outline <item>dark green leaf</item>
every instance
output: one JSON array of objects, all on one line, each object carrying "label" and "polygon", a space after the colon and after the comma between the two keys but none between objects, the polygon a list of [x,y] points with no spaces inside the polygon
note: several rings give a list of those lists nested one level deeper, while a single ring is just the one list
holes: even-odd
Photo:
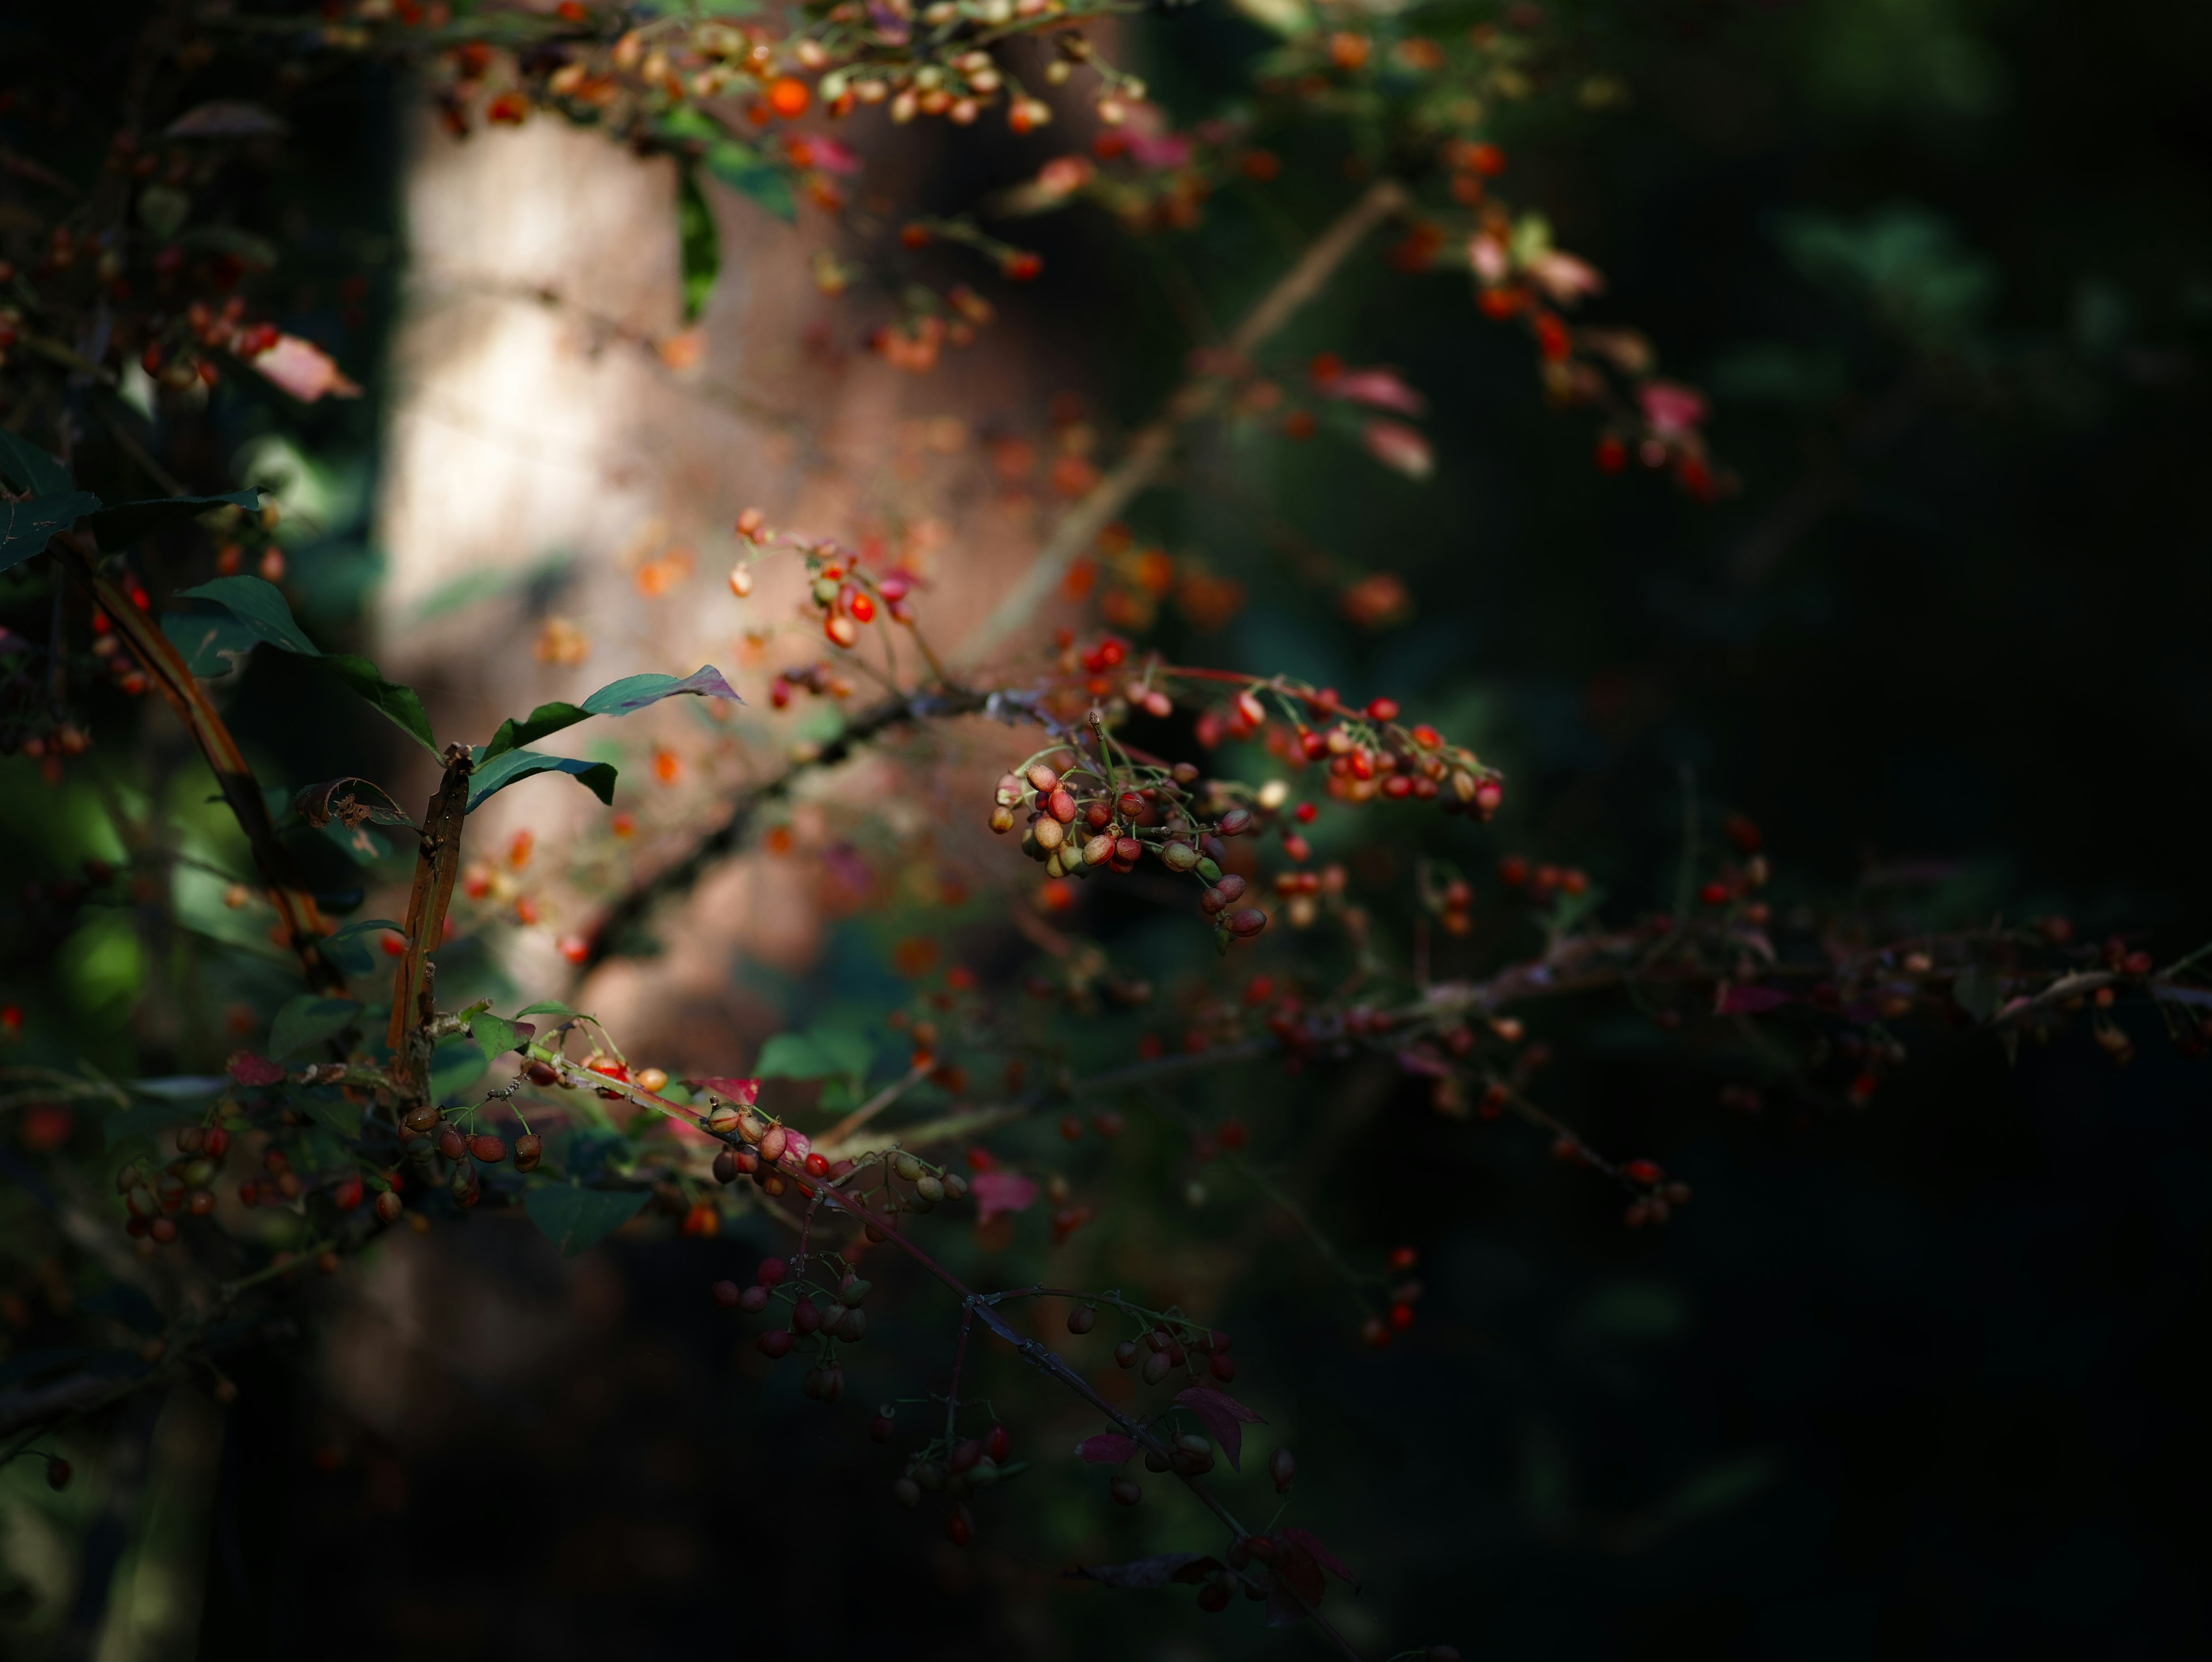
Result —
[{"label": "dark green leaf", "polygon": [[591,712],[575,704],[558,702],[538,705],[526,719],[505,719],[477,759],[479,767],[500,756],[534,743],[538,740],[588,718]]},{"label": "dark green leaf", "polygon": [[522,779],[544,772],[555,771],[574,775],[604,802],[610,805],[618,775],[611,764],[553,756],[526,750],[512,750],[488,761],[473,776],[468,810],[472,813],[497,792]]},{"label": "dark green leaf", "polygon": [[491,1056],[497,1057],[517,1050],[529,1040],[534,1031],[529,1023],[514,1021],[484,1011],[468,1018],[471,1038]]},{"label": "dark green leaf", "polygon": [[754,1072],[759,1076],[811,1079],[837,1076],[855,1083],[864,1081],[873,1062],[873,1045],[865,1034],[847,1029],[819,1027],[801,1034],[786,1032],[771,1037],[764,1045]]},{"label": "dark green leaf", "polygon": [[524,1202],[531,1219],[565,1256],[575,1257],[628,1221],[641,1209],[647,1197],[646,1190],[611,1191],[551,1185],[529,1190]]},{"label": "dark green leaf", "polygon": [[87,492],[75,490],[35,496],[25,501],[0,502],[0,571],[9,569],[42,551],[54,536],[99,508],[99,498]]},{"label": "dark green leaf", "polygon": [[172,612],[162,614],[161,629],[185,659],[191,673],[197,677],[210,678],[223,676],[239,668],[261,637],[250,627],[226,612]]},{"label": "dark green leaf", "polygon": [[522,1017],[541,1014],[551,1014],[566,1020],[574,1018],[578,1013],[566,1004],[555,1001],[542,1001],[526,1007],[518,1014]]},{"label": "dark green leaf", "polygon": [[301,630],[281,591],[259,577],[246,575],[220,577],[192,588],[177,591],[177,598],[209,601],[224,609],[260,638],[286,651],[313,657],[322,654]]},{"label": "dark green leaf", "polygon": [[439,753],[430,724],[418,697],[412,688],[386,680],[371,661],[357,654],[330,654],[324,659],[325,665],[353,690],[434,754]]},{"label": "dark green leaf", "polygon": [[483,1077],[489,1064],[484,1052],[473,1043],[461,1041],[441,1044],[432,1054],[429,1073],[429,1093],[433,1100],[442,1102],[465,1091]]},{"label": "dark green leaf", "polygon": [[321,950],[349,976],[364,976],[371,973],[375,963],[367,937],[388,932],[396,934],[404,934],[403,925],[387,919],[356,920],[325,938]]},{"label": "dark green leaf", "polygon": [[590,714],[623,716],[672,696],[688,694],[741,701],[716,667],[704,665],[690,675],[681,679],[660,674],[641,674],[623,678],[599,689],[586,697],[582,709]]},{"label": "dark green leaf", "polygon": [[719,274],[720,258],[717,229],[692,167],[685,167],[679,172],[677,214],[684,322],[690,324],[700,317]]},{"label": "dark green leaf", "polygon": [[281,591],[258,577],[240,575],[220,578],[179,593],[179,598],[210,601],[221,606],[264,641],[286,651],[321,659],[329,669],[366,700],[435,755],[434,734],[418,697],[411,689],[384,679],[372,661],[356,654],[324,654],[309,641],[296,622]]},{"label": "dark green leaf", "polygon": [[[158,498],[123,504],[91,513],[87,527],[98,536],[102,551],[113,552],[128,547],[165,526],[191,520],[225,505],[258,510],[259,499],[258,491],[248,490],[214,496]],[[216,579],[216,582],[256,581],[252,578]]]},{"label": "dark green leaf", "polygon": [[623,716],[682,693],[742,701],[717,668],[707,665],[684,679],[651,673],[625,677],[592,693],[581,705],[556,702],[538,706],[526,719],[504,721],[478,760],[484,763],[594,715]]},{"label": "dark green leaf", "polygon": [[302,995],[290,999],[280,1008],[272,1025],[270,1044],[271,1056],[283,1057],[294,1055],[338,1036],[356,1020],[362,1007],[357,1000]]},{"label": "dark green leaf", "polygon": [[702,156],[708,171],[717,181],[741,194],[787,223],[796,222],[796,205],[787,170],[763,156],[750,147],[732,139],[725,139],[708,145]]},{"label": "dark green leaf", "polygon": [[39,496],[66,494],[76,488],[73,475],[59,459],[0,428],[0,474],[13,489]]}]

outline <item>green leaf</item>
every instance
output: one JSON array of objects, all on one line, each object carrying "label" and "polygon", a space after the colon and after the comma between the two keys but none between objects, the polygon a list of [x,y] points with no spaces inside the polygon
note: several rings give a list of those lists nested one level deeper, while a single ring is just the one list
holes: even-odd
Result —
[{"label": "green leaf", "polygon": [[262,640],[289,652],[319,659],[346,685],[434,754],[438,752],[432,730],[417,695],[410,688],[386,680],[371,661],[354,654],[325,654],[310,642],[295,621],[282,592],[258,577],[240,575],[219,578],[178,594],[178,598],[210,601],[224,609]]},{"label": "green leaf", "polygon": [[195,677],[211,678],[225,675],[239,668],[261,637],[250,627],[226,612],[165,612],[160,620],[164,633],[185,660],[188,669]]},{"label": "green leaf", "polygon": [[362,1008],[358,1000],[303,995],[292,998],[281,1007],[272,1025],[270,1044],[272,1058],[291,1056],[337,1037],[353,1023]]},{"label": "green leaf", "polygon": [[345,684],[434,755],[439,753],[431,726],[417,694],[410,687],[385,679],[373,662],[359,654],[341,654],[325,656],[324,662]]},{"label": "green leaf", "polygon": [[[228,505],[257,511],[260,503],[258,492],[252,489],[215,496],[157,498],[122,504],[90,513],[88,528],[97,535],[103,552],[113,552],[126,548],[165,526],[194,519],[214,509]],[[219,582],[259,580],[234,578],[215,580]]]},{"label": "green leaf", "polygon": [[548,1185],[530,1190],[525,1196],[525,1207],[532,1221],[566,1257],[577,1256],[625,1223],[641,1209],[647,1196],[646,1191],[605,1191],[568,1186]]},{"label": "green leaf", "polygon": [[579,1014],[570,1007],[557,1001],[541,1001],[526,1007],[518,1013],[520,1018],[544,1014],[556,1015],[566,1020],[573,1019]]},{"label": "green leaf", "polygon": [[9,569],[44,551],[52,538],[100,508],[100,498],[88,492],[72,490],[34,496],[26,501],[0,502],[0,571]]},{"label": "green leaf", "polygon": [[497,792],[526,777],[551,770],[574,775],[605,803],[610,805],[618,775],[613,765],[550,755],[526,750],[511,750],[486,762],[474,775],[468,811],[472,813]]},{"label": "green leaf", "polygon": [[624,716],[673,696],[686,694],[742,701],[717,668],[708,665],[682,679],[662,674],[640,674],[622,679],[592,693],[581,705],[556,702],[538,706],[529,717],[519,721],[512,718],[503,721],[477,761],[486,762],[595,715]]},{"label": "green leaf", "polygon": [[496,1057],[521,1048],[531,1035],[524,1031],[529,1024],[520,1024],[484,1011],[468,1018],[471,1037],[491,1056]]},{"label": "green leaf", "polygon": [[725,139],[708,144],[702,157],[709,173],[720,183],[738,192],[786,222],[796,222],[796,206],[788,172],[782,166],[765,158],[750,146],[733,139]]},{"label": "green leaf", "polygon": [[433,1100],[442,1102],[465,1091],[483,1077],[489,1067],[488,1057],[477,1044],[465,1041],[442,1043],[432,1054],[429,1071],[428,1093]]},{"label": "green leaf", "polygon": [[0,474],[13,489],[39,496],[64,494],[75,489],[75,479],[70,469],[58,458],[0,428]]},{"label": "green leaf", "polygon": [[718,234],[712,215],[699,186],[695,168],[686,166],[680,170],[677,198],[677,225],[678,233],[684,320],[687,325],[698,320],[719,275],[720,259]]},{"label": "green leaf", "polygon": [[771,1037],[763,1048],[755,1070],[757,1076],[811,1079],[837,1076],[856,1083],[865,1079],[873,1062],[873,1045],[866,1035],[848,1029],[817,1027],[804,1034],[783,1033]]},{"label": "green leaf", "polygon": [[323,655],[299,627],[282,592],[261,578],[246,575],[219,577],[191,588],[177,591],[178,598],[206,600],[223,608],[263,640],[289,652],[312,657]]},{"label": "green leaf", "polygon": [[387,919],[358,920],[343,927],[325,938],[321,945],[325,955],[332,959],[347,975],[358,977],[370,974],[375,964],[367,937],[387,932],[397,934],[404,934],[402,924]]}]

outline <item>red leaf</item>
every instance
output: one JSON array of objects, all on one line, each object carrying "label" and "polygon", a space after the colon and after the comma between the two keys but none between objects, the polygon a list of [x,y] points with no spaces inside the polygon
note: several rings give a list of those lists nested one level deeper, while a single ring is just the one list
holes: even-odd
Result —
[{"label": "red leaf", "polygon": [[226,1065],[226,1072],[239,1085],[249,1087],[265,1087],[278,1084],[286,1078],[285,1070],[274,1062],[247,1050],[240,1050],[232,1053]]},{"label": "red leaf", "polygon": [[1088,1463],[1119,1464],[1127,1461],[1139,1451],[1139,1445],[1133,1439],[1121,1434],[1098,1434],[1077,1445],[1076,1452],[1080,1458]]},{"label": "red leaf", "polygon": [[1224,1567],[1212,1556],[1180,1551],[1113,1565],[1081,1567],[1067,1574],[1077,1579],[1090,1578],[1109,1586],[1125,1588],[1153,1588],[1176,1582],[1200,1583]]},{"label": "red leaf", "polygon": [[1240,1470],[1242,1424],[1266,1422],[1261,1415],[1223,1392],[1208,1386],[1191,1386],[1179,1392],[1175,1401],[1194,1413],[1225,1452],[1233,1470]]},{"label": "red leaf", "polygon": [[978,1223],[987,1225],[1001,1214],[1024,1212],[1036,1201],[1038,1190],[1035,1182],[1019,1173],[994,1171],[977,1173],[969,1184],[976,1202]]},{"label": "red leaf", "polygon": [[751,1106],[757,1103],[761,1084],[759,1078],[705,1077],[691,1079],[689,1083],[693,1087],[740,1106]]},{"label": "red leaf", "polygon": [[1739,984],[1729,986],[1721,1000],[1717,1013],[1723,1014],[1757,1014],[1793,1001],[1791,995],[1781,989],[1764,986]]},{"label": "red leaf", "polygon": [[1289,1542],[1300,1549],[1322,1567],[1347,1584],[1357,1586],[1357,1583],[1343,1565],[1324,1544],[1310,1532],[1300,1527],[1287,1527],[1276,1531],[1274,1537],[1278,1542]]}]

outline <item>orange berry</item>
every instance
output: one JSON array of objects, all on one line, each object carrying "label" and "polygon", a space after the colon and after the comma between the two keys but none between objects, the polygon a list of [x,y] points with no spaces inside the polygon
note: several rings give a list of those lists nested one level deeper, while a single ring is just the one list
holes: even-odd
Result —
[{"label": "orange berry", "polygon": [[768,107],[777,115],[786,119],[794,119],[804,113],[811,102],[811,93],[806,84],[794,77],[782,76],[770,82],[767,90]]}]

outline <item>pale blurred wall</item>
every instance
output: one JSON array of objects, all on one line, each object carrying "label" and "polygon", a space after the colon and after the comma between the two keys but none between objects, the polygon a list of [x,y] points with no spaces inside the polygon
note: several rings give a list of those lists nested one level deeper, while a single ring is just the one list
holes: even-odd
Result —
[{"label": "pale blurred wall", "polygon": [[[640,858],[708,811],[712,793],[772,763],[792,733],[768,734],[766,680],[775,669],[823,655],[820,637],[798,614],[801,578],[795,561],[770,562],[748,601],[726,587],[737,514],[757,502],[775,523],[848,540],[871,525],[934,545],[938,581],[924,612],[935,642],[956,642],[1026,561],[1052,504],[995,476],[972,436],[980,427],[1037,434],[1055,385],[1038,354],[1002,326],[919,378],[854,347],[884,307],[817,293],[805,259],[832,230],[811,208],[795,228],[709,187],[722,234],[723,271],[693,341],[696,361],[674,369],[651,346],[683,331],[672,163],[642,161],[596,133],[544,119],[457,141],[422,120],[405,187],[410,298],[398,334],[379,528],[390,575],[382,599],[383,663],[423,688],[440,734],[482,740],[501,716],[640,671],[722,667],[750,708],[718,730],[693,700],[558,736],[544,747],[574,752],[616,736],[631,751],[624,803],[638,809]],[[817,923],[803,886],[743,859],[704,886],[652,965],[611,965],[592,981],[592,1008],[606,1015],[736,1038],[728,987],[738,953],[794,965],[811,953]],[[605,811],[566,781],[540,778],[514,788],[471,825],[477,853],[494,854],[518,825],[536,831],[544,873],[562,840],[605,825]],[[516,933],[509,953],[518,985],[559,989],[569,978],[553,943],[591,915],[583,897],[534,883],[543,922]],[[562,553],[574,557],[568,580],[549,594],[517,590],[423,621],[423,603],[471,573],[524,574]],[[672,546],[691,551],[694,569],[659,599],[641,594],[636,562]],[[549,615],[574,621],[588,647],[580,664],[542,661],[532,651]],[[656,791],[638,764],[653,738],[684,758],[683,781]],[[741,636],[780,623],[791,632],[764,648]]]}]

